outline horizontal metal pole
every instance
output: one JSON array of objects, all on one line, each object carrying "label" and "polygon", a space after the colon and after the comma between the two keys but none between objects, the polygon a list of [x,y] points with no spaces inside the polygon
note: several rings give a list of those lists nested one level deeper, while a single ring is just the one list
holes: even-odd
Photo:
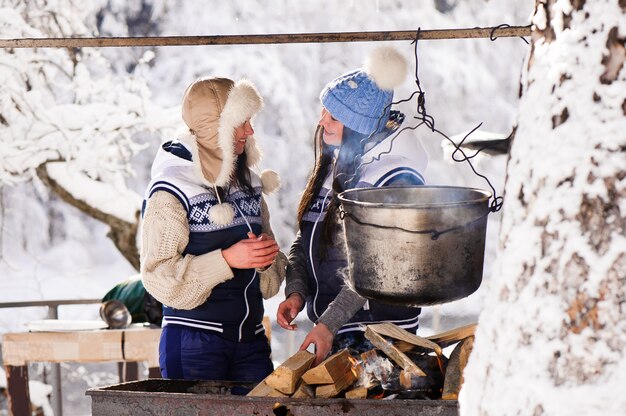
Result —
[{"label": "horizontal metal pole", "polygon": [[70,300],[47,300],[33,301],[11,302],[6,302],[0,303],[0,308],[7,308],[30,307],[41,307],[45,306],[52,307],[56,307],[60,305],[66,305],[89,304],[100,303],[103,301],[100,299],[72,299]]},{"label": "horizontal metal pole", "polygon": [[[160,46],[223,45],[270,44],[305,43],[348,42],[415,40],[417,30],[409,31],[344,32],[323,33],[240,35],[188,36],[144,37],[65,38],[42,38],[0,39],[0,48],[68,48],[91,47],[137,47]],[[531,32],[531,26],[518,26],[433,30],[421,30],[419,40],[453,39],[530,36]]]}]

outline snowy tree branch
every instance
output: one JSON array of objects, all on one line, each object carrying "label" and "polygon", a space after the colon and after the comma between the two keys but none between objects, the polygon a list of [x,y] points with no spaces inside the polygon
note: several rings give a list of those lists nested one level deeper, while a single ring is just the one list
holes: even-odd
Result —
[{"label": "snowy tree branch", "polygon": [[136,243],[136,239],[140,210],[136,211],[135,215],[136,221],[130,222],[105,212],[88,203],[82,199],[77,198],[67,189],[54,179],[50,175],[47,168],[49,162],[45,162],[36,168],[37,175],[48,188],[64,201],[78,209],[89,216],[109,226],[111,230],[107,235],[113,242],[120,252],[130,263],[135,269],[139,270],[139,254]]}]

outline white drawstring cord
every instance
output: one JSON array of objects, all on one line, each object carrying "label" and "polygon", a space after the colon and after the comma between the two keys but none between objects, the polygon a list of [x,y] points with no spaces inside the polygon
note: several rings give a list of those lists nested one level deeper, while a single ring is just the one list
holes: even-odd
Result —
[{"label": "white drawstring cord", "polygon": [[232,202],[233,204],[237,209],[246,223],[248,228],[249,228],[249,231],[253,233],[253,231],[249,222],[246,217],[242,211],[239,207],[237,203],[233,200]]},{"label": "white drawstring cord", "polygon": [[[248,318],[250,309],[249,308],[247,297],[247,293],[249,286],[252,284],[257,274],[256,268],[250,281],[244,290],[244,299],[246,306],[246,313],[243,319],[240,324],[239,329],[239,342],[242,338],[242,330],[244,322]],[[250,232],[254,232],[253,231],[250,224],[246,217],[235,201],[233,200],[232,202],[239,212],[249,228]]]},{"label": "white drawstring cord", "polygon": [[218,200],[218,204],[222,204],[222,203],[218,189],[219,188],[215,185],[217,184],[213,184],[213,185],[215,192],[216,195]]},{"label": "white drawstring cord", "polygon": [[316,282],[316,292],[313,301],[313,308],[314,314],[318,320],[320,316],[317,314],[316,307],[317,298],[319,293],[319,281],[316,275],[314,262],[312,254],[314,237],[315,230],[318,223],[321,217],[324,213],[325,202],[326,202],[328,196],[332,190],[332,187],[326,194],[322,202],[320,213],[316,219],[312,229],[309,251],[309,255],[311,263],[312,272]]}]

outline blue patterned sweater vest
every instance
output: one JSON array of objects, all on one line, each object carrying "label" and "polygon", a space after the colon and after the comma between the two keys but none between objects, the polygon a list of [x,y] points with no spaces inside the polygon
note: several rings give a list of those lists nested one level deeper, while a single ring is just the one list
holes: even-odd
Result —
[{"label": "blue patterned sweater vest", "polygon": [[[326,212],[333,194],[330,174],[318,195],[313,199],[310,209],[303,217],[301,228],[302,247],[307,255],[307,270],[309,278],[309,293],[307,299],[307,312],[309,317],[314,323],[321,316],[345,284],[344,279],[348,272],[348,265],[343,241],[335,241],[326,248],[324,259],[320,258],[319,243]],[[357,185],[358,188],[405,185],[425,185],[424,179],[412,161],[403,156],[390,153],[377,162],[364,167],[363,172]],[[369,300],[337,334],[353,331],[362,331],[362,324],[386,321],[391,322],[412,332],[416,332],[418,325],[418,317],[422,309],[388,305]],[[342,234],[342,224],[337,223],[333,234],[337,236]],[[380,148],[378,144],[373,150]],[[342,240],[336,236],[335,240]]]},{"label": "blue patterned sweater vest", "polygon": [[[262,231],[261,218],[261,180],[251,171],[251,176],[254,192],[250,194],[232,187],[224,202],[231,204],[235,213],[233,221],[226,225],[217,225],[209,220],[208,210],[218,203],[214,190],[201,184],[195,177],[189,151],[181,142],[167,142],[162,146],[153,165],[152,179],[147,191],[145,201],[157,191],[165,191],[176,197],[185,208],[190,229],[189,242],[183,254],[200,255],[219,249],[225,249],[245,238],[250,230],[258,236]],[[190,310],[176,309],[163,305],[163,326],[173,324],[194,327],[212,331],[229,340],[245,342],[264,332],[262,322],[264,311],[257,272],[253,269],[233,269],[234,277],[216,286],[209,297],[202,305]]]}]

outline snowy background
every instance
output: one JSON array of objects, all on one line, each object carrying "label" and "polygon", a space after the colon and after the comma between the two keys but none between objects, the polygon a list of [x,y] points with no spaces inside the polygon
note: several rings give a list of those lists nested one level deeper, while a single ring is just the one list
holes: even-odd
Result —
[{"label": "snowy background", "polygon": [[[106,236],[109,228],[60,200],[36,177],[35,168],[45,160],[65,160],[48,173],[104,211],[131,222],[149,178],[149,167],[160,143],[183,129],[179,105],[185,87],[198,76],[221,75],[236,79],[248,77],[264,96],[266,105],[255,121],[256,136],[265,155],[261,168],[273,168],[282,176],[283,190],[269,199],[273,229],[285,252],[294,238],[296,206],[313,162],[312,137],[320,110],[318,94],[327,81],[362,64],[368,52],[380,43],[318,44],[85,49],[77,53],[60,49],[0,50],[0,274],[0,302],[62,299],[101,298],[113,285],[137,273]],[[433,29],[528,24],[533,1],[477,0],[300,2],[292,1],[107,1],[81,2],[66,0],[32,1],[0,1],[0,34],[3,38],[73,36],[142,36],[244,34]],[[501,38],[492,43],[489,39],[420,41],[419,46],[421,86],[426,93],[427,109],[439,129],[450,135],[467,131],[482,122],[482,130],[508,135],[515,123],[520,75],[528,46],[519,38]],[[116,365],[63,365],[64,415],[89,414],[90,400],[82,395],[87,387],[117,382]],[[445,162],[439,137],[422,128],[410,133],[429,151],[429,166],[425,174],[428,184],[468,186],[489,189],[483,180],[474,176],[467,165]],[[424,310],[419,333],[424,335],[476,321],[483,298],[481,289],[469,298]],[[24,331],[26,322],[47,317],[45,308],[0,309],[0,332]],[[274,326],[272,346],[277,364],[297,349],[305,331],[286,334]],[[477,166],[502,193],[505,172],[505,156],[482,158]],[[484,279],[489,279],[498,237],[499,214],[491,214],[489,220]],[[60,319],[98,319],[98,305],[60,307]],[[413,46],[407,42],[390,42],[413,64]],[[415,85],[410,78],[396,92],[396,100],[410,96]],[[281,294],[266,304],[266,313],[274,320]],[[409,117],[415,114],[415,102],[399,106]],[[45,364],[31,368],[31,379],[44,372]]]}]

